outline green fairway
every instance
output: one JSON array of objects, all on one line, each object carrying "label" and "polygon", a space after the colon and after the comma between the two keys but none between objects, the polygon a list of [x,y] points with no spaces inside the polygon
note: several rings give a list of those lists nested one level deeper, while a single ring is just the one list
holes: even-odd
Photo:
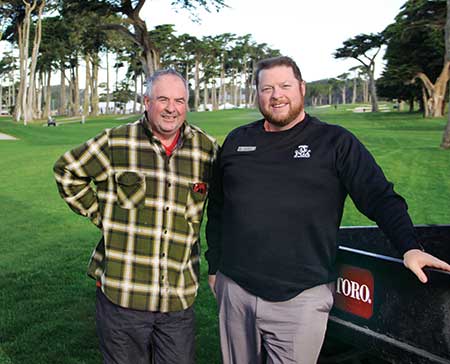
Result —
[{"label": "green fairway", "polygon": [[[100,232],[86,219],[76,215],[69,209],[58,195],[52,172],[52,165],[62,153],[92,137],[105,128],[136,120],[136,116],[127,117],[110,116],[90,119],[84,124],[73,122],[54,127],[43,127],[40,123],[23,127],[5,119],[0,119],[0,132],[15,136],[19,140],[0,140],[0,179],[2,186],[0,190],[0,245],[1,249],[0,272],[0,364],[56,364],[101,363],[95,330],[94,314],[95,282],[87,277],[85,271],[90,254],[100,237]],[[450,224],[450,177],[450,152],[438,149],[446,119],[423,119],[419,114],[397,113],[354,113],[342,107],[335,110],[331,108],[308,110],[311,114],[326,122],[343,125],[359,137],[373,154],[398,192],[404,196],[415,224]],[[207,287],[206,263],[203,259],[201,287],[196,305],[197,321],[197,362],[201,364],[220,363],[215,302]],[[256,110],[230,110],[189,114],[189,120],[216,137],[221,144],[231,129],[260,117]],[[367,225],[373,223],[360,214],[348,200],[342,225]]]}]

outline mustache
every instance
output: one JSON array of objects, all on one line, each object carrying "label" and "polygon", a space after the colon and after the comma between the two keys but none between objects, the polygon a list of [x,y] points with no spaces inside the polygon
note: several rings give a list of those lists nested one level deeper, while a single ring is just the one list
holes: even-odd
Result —
[{"label": "mustache", "polygon": [[165,112],[161,113],[161,116],[164,117],[172,117],[177,115],[177,112],[173,111],[175,112]]},{"label": "mustache", "polygon": [[271,106],[281,103],[285,103],[289,104],[289,100],[283,97],[281,98],[273,98],[270,100],[270,104]]}]

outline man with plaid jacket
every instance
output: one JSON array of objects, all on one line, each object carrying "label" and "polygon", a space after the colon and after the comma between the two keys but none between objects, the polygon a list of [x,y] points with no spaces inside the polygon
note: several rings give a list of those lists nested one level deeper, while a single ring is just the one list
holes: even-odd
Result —
[{"label": "man with plaid jacket", "polygon": [[96,322],[104,363],[149,363],[151,358],[157,363],[194,363],[194,314],[192,307],[198,288],[200,243],[199,232],[210,179],[218,148],[216,141],[198,128],[187,123],[188,87],[184,78],[174,70],[163,70],[155,73],[148,81],[144,99],[146,111],[141,120],[104,131],[92,139],[61,156],[54,167],[59,193],[73,211],[88,218],[101,229],[103,235],[92,256],[88,274],[97,280]]}]

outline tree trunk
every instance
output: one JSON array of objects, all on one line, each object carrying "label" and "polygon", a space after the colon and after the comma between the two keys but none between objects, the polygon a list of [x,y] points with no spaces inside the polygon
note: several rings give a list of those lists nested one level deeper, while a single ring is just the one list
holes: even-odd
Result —
[{"label": "tree trunk", "polygon": [[[6,110],[9,115],[9,109],[10,91],[10,84],[8,84],[5,88],[4,86],[4,91],[0,90],[0,93],[4,92],[3,93],[3,94],[0,98],[0,114],[1,112],[1,111]],[[2,89],[3,88],[1,84],[0,85],[0,89]],[[4,97],[4,102],[3,100]]]},{"label": "tree trunk", "polygon": [[[255,104],[254,91],[253,87],[254,83],[254,72],[252,72],[251,75],[250,82],[248,86],[250,91],[249,94],[249,100],[248,98],[249,104],[248,102],[247,107],[254,107]],[[256,68],[256,62],[257,61],[253,60],[253,65],[252,69],[255,70]]]},{"label": "tree trunk", "polygon": [[142,63],[145,75],[148,77],[154,73],[157,68],[154,66],[153,53],[154,48],[152,43],[149,37],[145,21],[142,20],[138,14],[138,13],[132,16],[133,21],[133,25],[135,32],[135,37],[142,49],[141,58]]},{"label": "tree trunk", "polygon": [[46,119],[51,115],[51,73],[53,73],[49,70],[47,74],[46,94],[45,98],[45,102],[44,113],[43,118]]},{"label": "tree trunk", "polygon": [[429,97],[428,102],[430,110],[430,115],[433,117],[443,117],[443,106],[446,93],[447,85],[449,79],[449,75],[450,61],[446,61],[441,72],[434,85],[430,80],[427,75],[421,72],[420,72],[414,77],[420,79],[425,87]]},{"label": "tree trunk", "polygon": [[[26,95],[27,72],[28,66],[29,42],[29,25],[30,17],[27,12],[25,16],[22,23],[17,22],[17,29],[19,52],[19,87],[15,105],[14,114],[13,118],[17,123],[21,120],[23,113]],[[26,12],[30,8],[26,7]]]},{"label": "tree trunk", "polygon": [[364,103],[368,103],[369,101],[369,92],[368,81],[366,80],[364,80],[363,86],[364,84],[363,97]]},{"label": "tree trunk", "polygon": [[238,92],[237,90],[238,96],[238,101],[236,106],[239,107],[241,106],[242,94],[242,84],[240,83],[238,83]]},{"label": "tree trunk", "polygon": [[[70,69],[69,90],[69,116],[71,116],[78,115],[79,111],[79,90],[77,93],[76,89],[78,89],[78,85],[75,84],[78,83],[77,76],[77,66],[76,64],[72,64]],[[76,103],[78,104],[76,108]]]},{"label": "tree trunk", "polygon": [[208,90],[206,80],[204,83],[204,96],[203,100],[204,104],[204,111],[208,111]]},{"label": "tree trunk", "polygon": [[212,95],[211,98],[212,104],[212,108],[213,110],[217,110],[218,109],[217,96],[215,81],[213,79],[211,91]]},{"label": "tree trunk", "polygon": [[35,88],[34,99],[33,97],[32,108],[32,113],[33,119],[41,119],[42,111],[42,100],[44,85],[44,81],[43,72],[39,72],[39,77],[37,85]]},{"label": "tree trunk", "polygon": [[423,110],[423,114],[424,118],[426,118],[430,116],[430,110],[428,100],[429,100],[428,97],[427,92],[424,86],[422,84],[422,96]]},{"label": "tree trunk", "polygon": [[[156,50],[152,49],[150,53],[151,54],[151,58],[150,63],[151,61],[152,65],[149,72],[151,72],[150,75],[154,73],[155,71],[160,69],[161,68],[160,53]],[[144,68],[145,70],[145,67]]]},{"label": "tree trunk", "polygon": [[345,106],[346,102],[346,86],[344,85],[341,89],[342,100],[342,104],[344,104]]},{"label": "tree trunk", "polygon": [[91,89],[91,113],[94,117],[99,115],[99,107],[98,84],[98,78],[100,58],[96,52],[92,57],[92,66]]},{"label": "tree trunk", "polygon": [[90,58],[88,53],[86,53],[85,56],[85,69],[86,67],[85,76],[85,84],[84,95],[83,110],[83,114],[85,117],[90,114],[89,113],[89,101],[90,99],[89,94],[89,90],[91,83],[90,59]]},{"label": "tree trunk", "polygon": [[248,107],[249,101],[250,91],[248,85],[248,75],[247,64],[248,63],[244,62],[243,67],[242,74],[244,78],[244,99],[245,107]]},{"label": "tree trunk", "polygon": [[[28,121],[33,120],[33,106],[35,94],[35,87],[37,58],[42,34],[42,15],[43,9],[45,5],[45,1],[43,0],[40,4],[38,8],[38,17],[35,29],[35,37],[34,37],[29,74],[29,79],[28,92],[23,104],[24,106],[23,115],[24,113],[24,125],[27,125]],[[33,1],[34,6],[30,8],[31,10],[28,16],[31,19],[31,11],[35,8],[37,1]],[[28,8],[29,4],[26,4],[27,8]],[[28,28],[30,25],[28,23]]]},{"label": "tree trunk", "polygon": [[144,111],[144,97],[143,99],[144,91],[144,77],[142,73],[140,74],[141,82],[141,90],[140,94],[142,97],[141,96],[140,109],[140,113],[143,113]]},{"label": "tree trunk", "polygon": [[59,112],[58,110],[59,115],[65,115],[66,113],[66,96],[65,75],[65,66],[63,61],[61,61],[60,80],[60,99]]},{"label": "tree trunk", "polygon": [[195,86],[194,95],[194,110],[197,111],[198,111],[200,100],[200,94],[199,75],[199,66],[200,62],[198,56],[196,56],[195,59],[194,79]]},{"label": "tree trunk", "polygon": [[253,92],[253,88],[252,86],[252,90],[250,102],[251,107],[254,108],[257,106],[257,93],[255,92]]},{"label": "tree trunk", "polygon": [[356,76],[353,80],[353,84],[352,97],[352,104],[355,104],[356,103],[357,95],[357,79]]},{"label": "tree trunk", "polygon": [[11,105],[15,104],[12,101],[12,89],[13,85],[9,85],[8,88],[8,100],[7,102],[8,112],[11,112]]},{"label": "tree trunk", "polygon": [[134,94],[133,109],[133,114],[136,114],[137,110],[137,100],[138,92],[137,77],[135,74],[133,78],[135,90]]},{"label": "tree trunk", "polygon": [[110,105],[110,78],[109,59],[109,53],[107,49],[106,52],[106,107],[105,114],[109,114]]},{"label": "tree trunk", "polygon": [[144,72],[147,78],[159,67],[158,61],[153,60],[155,48],[149,36],[145,21],[140,18],[139,14],[146,0],[132,1],[127,1],[117,2],[121,4],[119,11],[127,17],[126,22],[133,27],[134,33],[129,30],[127,26],[117,25],[109,25],[107,29],[113,29],[119,32],[130,40],[140,48],[142,52],[141,52],[140,56]]},{"label": "tree trunk", "polygon": [[234,70],[232,76],[231,87],[232,87],[231,91],[232,95],[232,102],[235,107],[237,107],[238,103],[238,87],[236,78],[237,72],[237,70]]},{"label": "tree trunk", "polygon": [[[445,29],[445,59],[447,65],[450,60],[450,0],[447,0],[447,13]],[[444,132],[441,144],[441,148],[450,149],[450,103],[449,101],[448,120]],[[448,70],[448,65],[447,68]]]},{"label": "tree trunk", "polygon": [[27,103],[29,85],[27,79],[28,62],[29,48],[30,21],[31,14],[29,10],[30,8],[29,4],[27,4],[25,14],[25,18],[22,32],[24,39],[23,38],[24,44],[22,54],[23,57],[26,57],[22,64],[23,68],[21,71],[21,78],[20,82],[23,87],[22,93],[18,100],[21,104],[21,113],[23,117],[23,122],[26,126],[30,117],[27,112],[27,108],[28,102]]},{"label": "tree trunk", "polygon": [[79,69],[78,60],[77,62],[74,69],[73,80],[73,101],[74,99],[73,106],[73,112],[74,116],[76,116],[80,115],[80,101],[79,80]]},{"label": "tree trunk", "polygon": [[221,67],[220,80],[219,99],[218,104],[220,105],[224,105],[226,101],[225,81],[225,73],[224,64],[222,63]]},{"label": "tree trunk", "polygon": [[371,100],[372,112],[379,112],[378,103],[376,88],[373,69],[368,71],[369,81],[369,92]]},{"label": "tree trunk", "polygon": [[69,81],[69,85],[68,88],[69,92],[68,101],[68,106],[67,115],[69,116],[73,116],[74,111],[73,94],[73,84],[72,77]]},{"label": "tree trunk", "polygon": [[415,99],[412,95],[409,99],[409,111],[410,113],[414,112],[414,105],[415,101],[414,101]]},{"label": "tree trunk", "polygon": [[445,128],[442,141],[440,146],[444,149],[450,149],[450,110],[449,112],[448,121]]},{"label": "tree trunk", "polygon": [[16,103],[16,92],[14,80],[14,77],[10,78],[12,79],[12,87],[11,85],[12,91],[12,105],[15,105]]},{"label": "tree trunk", "polygon": [[[117,65],[115,75],[115,90],[117,93],[118,89],[118,82],[119,84],[118,76],[118,72],[119,68]],[[117,110],[118,110],[116,101],[115,100],[114,98],[114,109],[113,113],[116,114],[117,114]]]},{"label": "tree trunk", "polygon": [[214,110],[219,110],[220,102],[218,95],[220,92],[220,87],[214,87],[214,90],[213,90],[215,94],[215,105]]},{"label": "tree trunk", "polygon": [[41,115],[42,119],[46,119],[46,103],[48,90],[47,87],[47,72],[42,72],[41,81],[41,86],[42,102],[40,103],[41,111]]}]

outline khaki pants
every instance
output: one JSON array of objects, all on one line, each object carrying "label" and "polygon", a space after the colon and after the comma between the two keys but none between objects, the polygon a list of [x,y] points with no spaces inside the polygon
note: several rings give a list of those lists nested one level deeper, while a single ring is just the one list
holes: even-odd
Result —
[{"label": "khaki pants", "polygon": [[215,288],[219,307],[220,335],[223,364],[285,364],[289,363],[304,364],[313,364],[317,361],[324,338],[329,314],[333,304],[334,283],[320,285],[304,291],[292,299],[281,302],[272,302],[264,300],[249,293],[223,274],[217,272]]}]

